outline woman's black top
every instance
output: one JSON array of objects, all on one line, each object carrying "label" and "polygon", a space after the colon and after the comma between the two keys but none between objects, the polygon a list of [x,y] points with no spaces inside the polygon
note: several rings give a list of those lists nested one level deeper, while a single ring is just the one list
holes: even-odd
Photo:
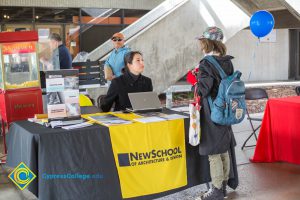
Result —
[{"label": "woman's black top", "polygon": [[111,111],[110,110],[112,106],[115,102],[114,111],[126,110],[124,109],[128,108],[132,108],[128,95],[128,93],[145,92],[153,91],[153,88],[151,79],[145,76],[141,75],[135,75],[126,70],[123,75],[113,79],[109,88],[106,96],[101,103],[101,109],[105,112]]}]

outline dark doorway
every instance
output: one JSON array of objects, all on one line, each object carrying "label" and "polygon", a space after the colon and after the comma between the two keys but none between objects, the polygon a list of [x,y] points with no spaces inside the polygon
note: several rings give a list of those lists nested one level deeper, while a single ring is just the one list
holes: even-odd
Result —
[{"label": "dark doorway", "polygon": [[300,29],[291,29],[289,32],[290,39],[289,44],[290,42],[290,49],[289,57],[290,55],[289,72],[289,79],[296,80],[300,80]]}]

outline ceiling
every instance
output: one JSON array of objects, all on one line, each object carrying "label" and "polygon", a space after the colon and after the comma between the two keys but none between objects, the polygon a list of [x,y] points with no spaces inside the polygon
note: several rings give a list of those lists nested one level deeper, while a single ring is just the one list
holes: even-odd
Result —
[{"label": "ceiling", "polygon": [[[300,28],[300,16],[298,12],[285,0],[230,0],[234,3],[250,16],[256,11],[261,10],[266,10],[270,11],[273,15],[275,20],[275,28]],[[34,21],[43,23],[47,22],[54,23],[61,22],[68,23],[72,22],[72,17],[77,15],[79,15],[79,9],[73,8],[35,8],[35,15],[40,17]],[[25,23],[31,23],[33,18],[33,7],[0,7],[0,22],[5,23],[9,23],[13,22],[20,23],[20,22]],[[141,10],[142,14],[138,13],[137,14],[137,10],[125,10],[125,17],[134,16],[140,16],[146,12]],[[5,15],[9,15],[11,19],[4,19],[3,16]],[[122,15],[118,12],[113,15]],[[81,16],[86,16],[83,12]]]},{"label": "ceiling", "polygon": [[259,10],[266,10],[271,12],[274,17],[275,21],[275,28],[288,28],[292,29],[296,28],[300,28],[300,17],[299,13],[284,0],[230,0],[234,3],[250,16],[255,12]]},{"label": "ceiling", "polygon": [[[0,23],[32,23],[34,19],[35,23],[73,23],[73,16],[80,16],[80,9],[76,8],[44,8],[22,7],[0,7]],[[116,12],[108,16],[111,17],[122,17],[124,14],[124,17],[140,17],[149,11],[146,10],[122,9],[121,9]],[[91,16],[89,12],[84,12],[89,9],[82,9],[81,16]],[[100,11],[105,9],[98,9]],[[92,17],[97,17],[96,15]]]}]

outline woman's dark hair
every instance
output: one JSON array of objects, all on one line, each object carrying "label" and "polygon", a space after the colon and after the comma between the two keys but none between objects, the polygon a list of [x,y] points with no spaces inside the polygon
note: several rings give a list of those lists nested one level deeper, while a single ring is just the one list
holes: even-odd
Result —
[{"label": "woman's dark hair", "polygon": [[138,51],[132,51],[130,52],[129,52],[125,55],[124,60],[125,66],[125,70],[128,70],[128,68],[127,64],[132,64],[132,63],[134,56],[134,55],[138,54],[142,56],[142,53]]}]

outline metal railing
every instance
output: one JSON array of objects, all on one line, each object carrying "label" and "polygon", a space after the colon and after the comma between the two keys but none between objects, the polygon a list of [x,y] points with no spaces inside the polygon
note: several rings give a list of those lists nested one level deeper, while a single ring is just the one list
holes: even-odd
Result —
[{"label": "metal railing", "polygon": [[[185,3],[190,0],[166,0],[155,8],[146,14],[138,20],[123,30],[121,32],[125,35],[126,39],[127,40],[131,38],[164,16],[171,12]],[[88,58],[91,60],[98,60],[102,58],[108,54],[109,52],[113,50],[113,45],[110,40],[108,40],[97,48],[91,52],[89,54]]]},{"label": "metal railing", "polygon": [[[86,31],[92,27],[96,24],[100,24],[103,21],[108,18],[112,15],[120,10],[121,9],[100,9],[103,11],[101,12],[95,16],[94,17],[92,13],[91,16],[94,18],[91,20],[86,24],[85,25],[82,29],[81,32],[81,34]],[[88,13],[89,9],[81,9]]]}]

